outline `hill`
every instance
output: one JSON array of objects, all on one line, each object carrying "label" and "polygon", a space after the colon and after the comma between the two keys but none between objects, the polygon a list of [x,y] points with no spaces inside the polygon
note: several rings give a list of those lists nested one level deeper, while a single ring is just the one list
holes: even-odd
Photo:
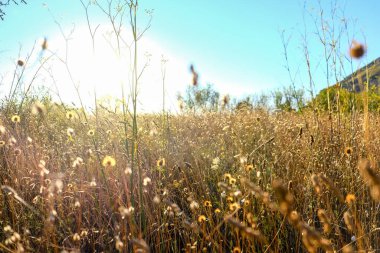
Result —
[{"label": "hill", "polygon": [[370,86],[374,86],[378,87],[380,83],[379,78],[380,80],[380,57],[379,57],[367,65],[359,69],[348,76],[341,82],[342,84],[342,88],[346,89],[349,91],[361,92],[364,88],[364,84],[367,80],[366,75],[366,69],[368,69],[368,75],[370,78],[369,82]]}]

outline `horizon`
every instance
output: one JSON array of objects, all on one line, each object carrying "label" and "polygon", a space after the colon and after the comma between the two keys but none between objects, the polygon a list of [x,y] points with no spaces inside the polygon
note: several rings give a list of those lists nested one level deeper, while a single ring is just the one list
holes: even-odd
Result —
[{"label": "horizon", "polygon": [[[291,36],[288,51],[291,75],[296,75],[296,88],[305,90],[309,89],[300,33],[305,33],[308,41],[315,93],[327,86],[323,63],[323,49],[313,33],[316,28],[310,13],[318,13],[318,1],[304,7],[301,1],[286,3],[271,1],[265,3],[249,2],[239,2],[233,4],[193,1],[182,4],[173,4],[168,1],[140,1],[141,7],[138,17],[138,23],[146,24],[148,17],[144,14],[144,9],[154,9],[151,25],[138,43],[140,68],[144,67],[146,51],[150,54],[150,63],[139,84],[141,89],[139,108],[144,111],[162,110],[162,100],[157,98],[162,97],[162,59],[166,60],[166,95],[169,110],[176,110],[176,95],[184,92],[191,83],[189,67],[193,63],[200,76],[201,85],[211,84],[222,95],[227,94],[234,98],[242,99],[247,96],[280,89],[291,84],[288,74],[284,66],[285,61],[281,39],[281,31],[285,30],[285,37]],[[0,73],[8,83],[18,57],[19,43],[22,47],[20,58],[24,59],[36,40],[38,48],[41,39],[47,37],[50,52],[63,56],[65,44],[59,29],[59,25],[67,36],[75,23],[75,30],[69,43],[69,61],[74,80],[80,87],[81,95],[85,96],[86,104],[91,105],[95,92],[97,97],[119,97],[122,86],[128,90],[128,75],[126,70],[130,64],[126,48],[122,49],[122,57],[117,57],[104,38],[110,27],[100,10],[90,6],[90,21],[93,28],[100,24],[96,36],[94,53],[83,6],[78,0],[70,6],[62,2],[40,1],[17,6],[13,5],[5,9],[5,20],[0,22]],[[380,6],[377,1],[369,1],[366,5],[345,1],[339,2],[337,15],[345,18],[349,21],[357,20],[355,27],[349,26],[348,31],[354,39],[367,45],[369,50],[363,60],[354,62],[354,71],[379,57],[380,40],[376,34],[376,20],[380,21],[373,10]],[[52,64],[51,68],[57,83],[53,85],[46,73],[40,77],[46,88],[54,93],[58,92],[66,103],[79,103],[72,95],[75,88],[70,82],[64,67]],[[342,56],[348,56],[349,40],[340,44]],[[321,7],[326,14],[331,10],[330,1],[321,1]],[[128,22],[124,21],[124,38],[130,38]],[[44,56],[37,50],[34,56],[34,65]],[[341,80],[351,73],[346,65],[346,71],[339,74]],[[30,66],[30,73],[38,66]],[[32,12],[32,20],[26,16]]]}]

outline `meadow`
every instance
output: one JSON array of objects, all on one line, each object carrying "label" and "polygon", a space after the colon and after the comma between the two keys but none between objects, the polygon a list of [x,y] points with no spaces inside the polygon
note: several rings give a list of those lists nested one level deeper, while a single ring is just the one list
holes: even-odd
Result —
[{"label": "meadow", "polygon": [[273,113],[262,108],[199,113],[183,112],[176,115],[148,114],[138,115],[137,141],[133,146],[138,157],[132,171],[130,152],[133,135],[122,114],[99,106],[92,114],[46,100],[38,101],[31,98],[25,101],[21,111],[16,103],[3,103],[1,107],[0,145],[1,179],[0,248],[4,252],[267,252],[376,252],[380,247],[379,222],[380,178],[378,171],[380,139],[377,133],[380,117],[375,113],[366,115],[371,124],[365,127],[364,113],[334,114],[313,111]]},{"label": "meadow", "polygon": [[[199,84],[197,69],[191,64],[192,84],[183,96],[178,96],[181,109],[174,113],[168,105],[166,79],[166,60],[162,57],[159,67],[161,71],[160,83],[147,83],[162,88],[162,97],[153,97],[162,103],[162,113],[139,112],[141,78],[150,62],[148,58],[145,63],[140,52],[140,39],[151,26],[152,11],[146,11],[145,26],[137,26],[138,1],[81,1],[92,46],[92,57],[99,48],[95,46],[97,26],[91,22],[90,8],[97,7],[113,28],[103,35],[118,60],[129,58],[128,64],[119,69],[125,73],[119,97],[113,105],[104,106],[95,96],[90,109],[83,101],[79,81],[72,68],[83,56],[77,53],[76,58],[68,60],[69,44],[75,28],[66,31],[45,3],[64,40],[59,50],[51,49],[47,37],[35,44],[28,55],[15,61],[15,69],[8,83],[9,90],[0,102],[0,252],[185,252],[256,253],[279,252],[380,252],[380,137],[377,132],[380,125],[380,98],[377,86],[378,60],[354,72],[356,61],[365,55],[368,47],[355,41],[345,18],[335,2],[327,19],[320,1],[316,16],[303,9],[312,19],[315,31],[306,31],[306,23],[300,37],[304,68],[292,69],[288,57],[294,52],[287,48],[292,35],[280,30],[286,69],[292,84],[287,88],[273,92],[273,103],[269,106],[264,96],[255,106],[249,98],[234,104],[228,95],[222,98],[210,85],[205,88]],[[70,98],[76,97],[79,102],[76,106],[65,104],[59,94],[45,93],[38,90],[48,79],[56,85],[50,62],[63,65],[65,76],[63,89],[74,91]],[[327,88],[316,94],[314,64],[325,70]],[[309,35],[319,43],[317,64],[309,46]],[[308,79],[297,86],[301,71]],[[115,66],[100,66],[99,72]],[[110,85],[111,71],[104,86]],[[91,76],[98,69],[87,69]],[[80,71],[88,66],[79,64]]]}]

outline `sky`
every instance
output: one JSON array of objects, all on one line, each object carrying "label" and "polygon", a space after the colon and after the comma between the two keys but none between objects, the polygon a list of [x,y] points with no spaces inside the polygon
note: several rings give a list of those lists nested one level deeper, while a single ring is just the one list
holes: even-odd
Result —
[{"label": "sky", "polygon": [[[338,10],[335,16],[335,23],[331,21],[331,0],[312,1],[248,0],[224,1],[206,0],[139,0],[138,25],[141,32],[148,23],[149,17],[144,10],[153,10],[150,26],[138,43],[139,70],[147,64],[139,84],[139,108],[143,111],[159,111],[162,107],[162,71],[165,66],[165,94],[168,108],[175,110],[177,94],[184,92],[191,83],[189,65],[193,63],[200,77],[200,85],[213,84],[214,88],[222,94],[228,94],[232,97],[239,98],[254,94],[267,93],[291,84],[285,65],[284,51],[281,39],[281,31],[285,31],[285,37],[290,38],[288,46],[289,65],[296,87],[317,92],[327,86],[325,67],[323,59],[323,48],[315,32],[320,25],[320,21],[316,24],[321,8],[330,28],[334,23],[337,35],[343,19],[348,21],[348,37],[343,33],[341,38],[340,51],[342,57],[346,57],[351,39],[367,44],[368,50],[365,58],[360,61],[354,61],[354,69],[380,57],[380,37],[378,32],[380,1],[374,0],[362,1],[336,1]],[[111,23],[95,4],[89,7],[89,20],[93,29],[99,25],[95,37],[95,49],[93,50],[84,8],[79,0],[29,0],[27,5],[12,5],[4,9],[6,13],[5,20],[0,22],[0,74],[2,78],[0,96],[7,95],[15,67],[15,62],[20,58],[25,60],[36,42],[36,48],[25,70],[25,87],[29,84],[41,61],[53,53],[62,59],[66,57],[66,46],[68,44],[67,65],[73,78],[70,79],[65,65],[56,57],[51,58],[44,69],[38,71],[38,79],[32,84],[45,86],[55,94],[59,94],[64,102],[78,104],[75,87],[77,86],[86,104],[92,104],[95,93],[97,98],[108,97],[120,97],[122,86],[128,94],[130,75],[130,54],[127,47],[123,47],[120,57],[115,52],[115,38],[110,33]],[[309,85],[303,45],[307,44],[309,50],[313,85]],[[123,21],[122,35],[127,44],[132,42],[128,16]],[[40,52],[40,42],[47,37],[50,52]],[[338,74],[343,77],[350,74],[351,67],[345,63],[345,71]],[[70,39],[67,44],[61,32]],[[105,7],[106,1],[97,1]],[[162,59],[166,62],[163,66]]]}]

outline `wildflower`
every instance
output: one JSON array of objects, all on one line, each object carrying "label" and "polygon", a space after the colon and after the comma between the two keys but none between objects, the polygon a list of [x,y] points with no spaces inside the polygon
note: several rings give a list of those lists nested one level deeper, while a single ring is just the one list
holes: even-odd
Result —
[{"label": "wildflower", "polygon": [[241,251],[240,247],[234,247],[232,252],[235,253],[241,253]]},{"label": "wildflower", "polygon": [[24,66],[24,61],[20,59],[17,61],[17,65],[21,67]]},{"label": "wildflower", "polygon": [[19,123],[21,119],[20,120],[20,116],[16,115],[14,115],[13,117],[12,115],[11,121],[15,123]]},{"label": "wildflower", "polygon": [[150,129],[149,135],[153,137],[157,135],[158,133],[156,129],[152,129],[151,131]]},{"label": "wildflower", "polygon": [[13,136],[11,137],[10,137],[8,141],[9,143],[9,145],[13,146],[14,145],[18,142],[17,141]]},{"label": "wildflower", "polygon": [[211,169],[216,170],[219,168],[220,160],[220,159],[221,158],[217,157],[215,158],[214,158],[212,162]]},{"label": "wildflower", "polygon": [[214,210],[215,214],[218,214],[222,211],[218,208],[217,208]]},{"label": "wildflower", "polygon": [[229,205],[229,209],[232,211],[236,211],[235,210],[240,208],[240,205],[236,202],[234,203],[233,203]]},{"label": "wildflower", "polygon": [[132,206],[127,208],[127,207],[120,206],[119,209],[118,209],[121,215],[122,219],[125,219],[123,218],[128,217],[134,212],[134,208]]},{"label": "wildflower", "polygon": [[173,180],[173,186],[174,188],[178,188],[180,186],[180,182],[177,181],[179,180]]},{"label": "wildflower", "polygon": [[228,203],[232,203],[233,201],[233,197],[229,196],[226,198],[226,202]]},{"label": "wildflower", "polygon": [[252,171],[254,167],[252,166],[254,165],[250,164],[245,166],[245,170],[248,172]]},{"label": "wildflower", "polygon": [[211,201],[207,201],[209,200],[205,201],[204,200],[204,205],[203,203],[204,207],[209,208],[213,207],[212,206],[212,205]]},{"label": "wildflower", "polygon": [[346,198],[346,202],[349,204],[353,204],[351,203],[355,202],[356,198],[354,194],[347,194]]},{"label": "wildflower", "polygon": [[247,163],[247,157],[245,156],[241,156],[240,159],[239,158],[241,164],[243,164]]},{"label": "wildflower", "polygon": [[66,118],[70,120],[74,118],[75,116],[75,112],[73,111],[68,111],[66,114]]},{"label": "wildflower", "polygon": [[4,232],[13,232],[12,228],[10,227],[12,226],[7,225],[3,228]]},{"label": "wildflower", "polygon": [[344,153],[348,156],[352,155],[353,153],[353,149],[350,147],[346,147],[344,151]]},{"label": "wildflower", "polygon": [[0,136],[4,134],[5,134],[6,130],[4,126],[0,125]]},{"label": "wildflower", "polygon": [[83,164],[83,159],[79,157],[77,157],[74,161],[72,167],[74,168]]},{"label": "wildflower", "polygon": [[105,156],[102,162],[102,165],[105,167],[114,167],[116,164],[116,162],[114,158],[110,156]]},{"label": "wildflower", "polygon": [[117,235],[115,243],[115,247],[117,251],[122,252],[124,247],[124,244],[123,243]]},{"label": "wildflower", "polygon": [[190,209],[194,211],[195,210],[199,208],[199,204],[195,201],[192,201],[190,204]]},{"label": "wildflower", "polygon": [[256,174],[257,178],[260,178],[261,176],[261,171],[257,171]]},{"label": "wildflower", "polygon": [[88,131],[87,135],[90,136],[94,136],[95,132],[95,131],[91,129],[91,130]]},{"label": "wildflower", "polygon": [[202,215],[201,214],[198,218],[198,222],[201,223],[205,222],[206,220],[206,216]]},{"label": "wildflower", "polygon": [[351,47],[349,51],[350,56],[353,58],[359,59],[360,58],[364,55],[366,51],[366,47],[362,44],[356,41],[353,41]]},{"label": "wildflower", "polygon": [[80,235],[77,233],[76,232],[73,236],[73,240],[75,241],[79,241],[80,239]]},{"label": "wildflower", "polygon": [[45,106],[40,102],[36,101],[32,106],[31,112],[33,113],[31,114],[38,115],[43,115],[46,111]]},{"label": "wildflower", "polygon": [[236,184],[236,179],[234,178],[230,178],[229,180],[229,184],[232,185]]},{"label": "wildflower", "polygon": [[128,176],[132,174],[132,171],[130,167],[127,167],[124,171],[124,173]]},{"label": "wildflower", "polygon": [[157,195],[153,198],[153,202],[156,204],[159,204],[161,201],[160,197]]},{"label": "wildflower", "polygon": [[97,184],[95,180],[95,179],[94,177],[90,183],[90,185],[91,187],[95,187]]},{"label": "wildflower", "polygon": [[74,134],[74,129],[72,128],[67,128],[66,132],[69,137],[72,137]]},{"label": "wildflower", "polygon": [[227,173],[224,174],[224,179],[226,180],[230,180],[232,178],[231,174]]},{"label": "wildflower", "polygon": [[160,158],[162,159],[157,160],[157,167],[164,167],[166,163],[165,160],[165,158]]},{"label": "wildflower", "polygon": [[19,233],[15,232],[14,232],[12,236],[14,239],[13,241],[17,241],[21,240],[21,237]]},{"label": "wildflower", "polygon": [[0,143],[0,147],[4,147],[5,145],[5,141],[1,140]]},{"label": "wildflower", "polygon": [[88,231],[86,230],[82,230],[80,234],[81,237],[86,237],[88,235]]},{"label": "wildflower", "polygon": [[234,192],[233,191],[233,196],[236,197],[240,197],[242,194],[243,193],[239,190],[238,190]]},{"label": "wildflower", "polygon": [[143,180],[143,185],[146,186],[149,184],[151,184],[151,179],[149,177],[145,177]]},{"label": "wildflower", "polygon": [[62,180],[58,179],[55,181],[55,186],[57,190],[57,193],[62,193],[63,185],[63,184]]},{"label": "wildflower", "polygon": [[245,207],[248,207],[250,205],[250,201],[248,200],[246,200],[243,202]]}]

